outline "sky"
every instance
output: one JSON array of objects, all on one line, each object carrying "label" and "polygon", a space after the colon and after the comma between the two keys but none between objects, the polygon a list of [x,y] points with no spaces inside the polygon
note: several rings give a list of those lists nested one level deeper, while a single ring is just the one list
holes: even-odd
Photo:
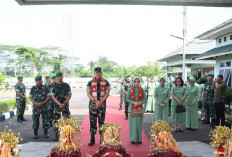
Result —
[{"label": "sky", "polygon": [[[169,6],[117,5],[48,5],[26,6],[21,6],[14,0],[0,0],[0,44],[18,45],[22,45],[39,48],[47,46],[58,46],[68,50],[64,52],[79,58],[79,63],[87,67],[87,65],[91,60],[95,61],[100,56],[105,56],[109,59],[127,67],[136,65],[138,66],[147,64],[147,62],[154,62],[182,45],[182,40],[169,36],[171,35],[182,36],[183,24],[183,6]],[[191,41],[198,35],[232,18],[232,8],[208,7],[187,7],[187,40]]]}]

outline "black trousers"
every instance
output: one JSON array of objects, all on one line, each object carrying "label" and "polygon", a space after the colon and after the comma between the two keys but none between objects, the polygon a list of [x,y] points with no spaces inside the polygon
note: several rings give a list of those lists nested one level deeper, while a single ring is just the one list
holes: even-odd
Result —
[{"label": "black trousers", "polygon": [[223,103],[215,103],[214,105],[216,114],[217,122],[216,120],[216,125],[219,125],[221,119],[221,126],[225,125],[225,104]]},{"label": "black trousers", "polygon": [[130,103],[126,102],[126,95],[124,98],[125,110],[125,116],[128,117],[128,110],[129,104]]}]

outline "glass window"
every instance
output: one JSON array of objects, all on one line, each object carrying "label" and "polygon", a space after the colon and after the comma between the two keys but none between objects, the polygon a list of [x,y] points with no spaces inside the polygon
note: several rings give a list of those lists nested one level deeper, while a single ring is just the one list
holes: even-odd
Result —
[{"label": "glass window", "polygon": [[227,61],[226,63],[226,67],[231,67],[231,61]]},{"label": "glass window", "polygon": [[221,37],[219,40],[219,45],[221,42]]},{"label": "glass window", "polygon": [[224,42],[228,41],[227,40],[227,37],[224,37]]},{"label": "glass window", "polygon": [[232,40],[232,33],[230,36],[230,40]]},{"label": "glass window", "polygon": [[225,67],[225,62],[221,62],[220,65],[220,67]]}]

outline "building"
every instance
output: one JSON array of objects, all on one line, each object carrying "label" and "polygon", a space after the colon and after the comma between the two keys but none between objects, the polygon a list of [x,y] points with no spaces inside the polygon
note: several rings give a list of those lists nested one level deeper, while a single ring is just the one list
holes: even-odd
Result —
[{"label": "building", "polygon": [[[195,56],[203,53],[216,47],[215,42],[204,41],[202,40],[196,39],[186,44],[185,53],[186,55],[185,66],[186,64],[187,74],[191,74],[196,78],[200,78],[207,74],[212,73],[214,72],[214,68],[216,63],[215,60],[197,60],[194,58]],[[167,63],[166,68],[167,66],[167,77],[173,76],[174,77],[178,76],[182,76],[182,69],[181,72],[183,61],[183,47],[181,47],[177,49],[168,54],[159,60],[159,61]],[[175,71],[171,71],[172,67],[176,67]]]},{"label": "building", "polygon": [[202,54],[196,56],[197,61],[198,60],[214,60],[216,61],[216,65],[214,71],[215,75],[220,74],[224,75],[224,81],[228,84],[226,85],[232,86],[231,82],[232,80],[231,72],[232,70],[231,62],[232,60],[232,19],[229,20],[207,31],[196,37],[197,38],[203,41],[206,40],[212,40],[216,43],[216,47],[207,51]]}]

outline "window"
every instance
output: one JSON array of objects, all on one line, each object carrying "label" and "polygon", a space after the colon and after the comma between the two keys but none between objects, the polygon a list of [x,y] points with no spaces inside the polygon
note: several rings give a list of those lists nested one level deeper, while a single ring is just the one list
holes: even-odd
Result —
[{"label": "window", "polygon": [[224,42],[228,41],[227,40],[227,37],[224,37]]},{"label": "window", "polygon": [[232,33],[230,36],[230,40],[232,40]]},{"label": "window", "polygon": [[226,67],[231,67],[231,61],[227,61],[226,63]]},{"label": "window", "polygon": [[219,40],[219,45],[221,42],[221,37]]},{"label": "window", "polygon": [[220,65],[220,67],[225,67],[225,62],[221,62]]}]

